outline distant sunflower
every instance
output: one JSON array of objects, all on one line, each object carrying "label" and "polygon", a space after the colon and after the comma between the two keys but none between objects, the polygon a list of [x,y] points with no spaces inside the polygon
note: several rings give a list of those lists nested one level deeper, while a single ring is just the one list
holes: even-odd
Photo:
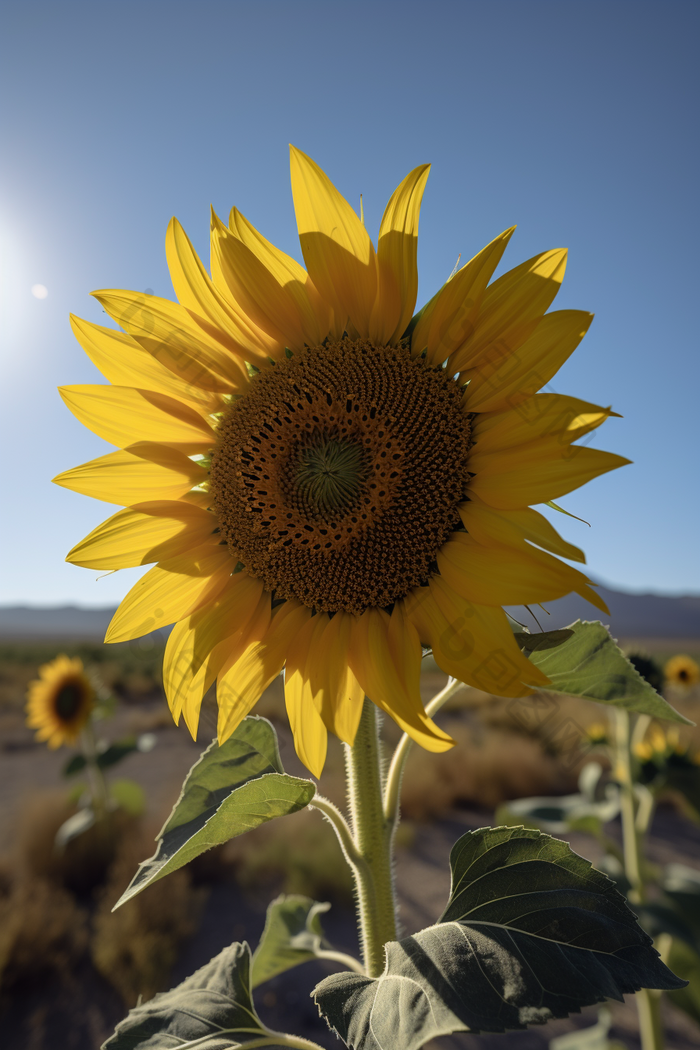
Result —
[{"label": "distant sunflower", "polygon": [[453,743],[425,714],[419,688],[422,647],[430,647],[440,668],[463,681],[501,696],[522,696],[549,681],[519,650],[502,606],[549,601],[575,590],[605,611],[586,576],[552,555],[583,562],[586,558],[529,505],[555,499],[627,460],[573,443],[604,422],[612,410],[555,393],[538,393],[575,349],[589,327],[592,315],[572,309],[546,314],[563,279],[566,252],[558,249],[537,256],[489,283],[513,231],[505,231],[456,273],[416,317],[418,211],[430,167],[420,165],[403,180],[384,211],[376,250],[360,218],[311,158],[291,148],[292,189],[305,269],[266,240],[235,208],[227,225],[211,215],[211,277],[175,218],[167,229],[166,254],[178,303],[135,292],[110,290],[93,293],[124,333],[72,318],[75,335],[112,385],[63,387],[62,397],[80,421],[121,449],[58,476],[60,485],[124,507],[71,550],[67,560],[90,568],[111,569],[158,562],[123,599],[105,638],[115,643],[175,622],[165,654],[164,683],[171,709],[196,733],[202,696],[217,681],[219,741],[227,739],[284,667],[287,708],[299,756],[316,775],[324,765],[328,730],[352,744],[365,693],[422,746],[440,752]]},{"label": "distant sunflower", "polygon": [[27,693],[27,726],[38,730],[35,737],[40,741],[46,741],[51,749],[75,742],[88,719],[94,703],[94,691],[90,681],[84,672],[82,660],[61,655],[39,668],[40,679],[30,682]]},{"label": "distant sunflower", "polygon": [[689,688],[697,684],[700,680],[700,665],[689,656],[680,654],[673,657],[667,662],[664,668],[664,672],[667,683],[678,688]]}]

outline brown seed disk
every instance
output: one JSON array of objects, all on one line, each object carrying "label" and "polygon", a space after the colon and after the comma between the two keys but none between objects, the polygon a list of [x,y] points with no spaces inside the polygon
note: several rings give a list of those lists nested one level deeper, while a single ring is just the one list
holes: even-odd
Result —
[{"label": "brown seed disk", "polygon": [[[232,404],[220,425],[209,476],[220,528],[233,556],[280,598],[295,598],[317,611],[359,613],[370,607],[386,607],[429,579],[439,549],[460,522],[457,506],[465,497],[471,426],[461,410],[461,389],[444,371],[413,360],[404,348],[378,347],[349,339],[306,349],[254,376],[249,392]],[[342,484],[318,476],[316,487],[307,485],[310,465],[321,463],[328,447],[337,452]]]}]

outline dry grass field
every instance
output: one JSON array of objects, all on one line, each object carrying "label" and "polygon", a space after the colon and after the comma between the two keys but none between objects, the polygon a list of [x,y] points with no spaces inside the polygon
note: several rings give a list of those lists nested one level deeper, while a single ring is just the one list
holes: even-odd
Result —
[{"label": "dry grass field", "polygon": [[[266,903],[279,891],[301,892],[333,903],[325,926],[339,947],[356,952],[351,885],[335,840],[318,812],[307,811],[265,826],[200,858],[112,914],[111,909],[140,862],[153,852],[153,838],[176,799],[185,774],[215,733],[214,700],[205,701],[198,741],[172,722],[159,684],[162,649],[135,644],[107,647],[94,643],[55,644],[48,641],[0,645],[0,1016],[12,1050],[95,1050],[131,1004],[184,978],[232,939],[256,941],[262,928]],[[430,924],[440,912],[449,888],[448,854],[453,841],[466,830],[491,823],[498,804],[522,796],[570,793],[590,752],[585,729],[606,719],[601,706],[584,701],[543,696],[534,701],[504,701],[465,687],[439,718],[458,743],[451,752],[437,756],[413,749],[404,780],[397,872],[406,932]],[[57,853],[52,844],[57,828],[75,809],[70,782],[60,773],[71,750],[47,751],[24,725],[24,694],[39,665],[60,652],[81,656],[87,669],[118,700],[114,717],[99,724],[99,732],[110,742],[131,734],[152,733],[157,741],[151,753],[131,753],[112,775],[136,780],[145,791],[146,810],[139,818],[116,813],[107,829],[94,828]],[[324,972],[322,964],[309,964],[261,987],[260,1010],[273,1027],[289,1026],[329,1047],[338,1045],[319,1020],[307,992]],[[660,807],[650,843],[653,863],[677,860],[700,868],[700,830],[682,816],[672,796]],[[576,1018],[506,1036],[461,1036],[440,1040],[434,1048],[541,1050],[553,1036],[594,1020],[591,1010]],[[303,775],[287,727],[280,679],[269,688],[256,711],[271,719],[279,732],[283,760],[289,772]],[[700,1044],[700,1029],[671,1007],[667,1017],[670,1050],[690,1050]],[[687,641],[636,639],[627,644],[663,660],[677,651],[700,655]],[[332,746],[320,790],[342,804],[341,746]],[[632,1002],[614,1009],[615,1035],[632,1050],[638,1045]],[[445,677],[427,661],[422,682],[426,700],[443,684]],[[669,699],[689,717],[700,711],[700,692]],[[573,848],[595,860],[595,841],[575,834]],[[682,729],[681,738],[700,752],[700,729]],[[395,725],[383,727],[388,750],[399,737]]]}]

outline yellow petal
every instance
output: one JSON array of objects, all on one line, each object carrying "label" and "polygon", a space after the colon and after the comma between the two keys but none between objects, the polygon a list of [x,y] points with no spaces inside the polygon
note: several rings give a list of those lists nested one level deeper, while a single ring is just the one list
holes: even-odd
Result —
[{"label": "yellow petal", "polygon": [[327,730],[314,702],[309,663],[309,651],[313,636],[326,625],[316,616],[309,620],[289,644],[285,672],[285,702],[296,751],[300,759],[315,777],[320,777],[325,761],[327,749]]},{"label": "yellow petal", "polygon": [[292,292],[291,282],[280,280],[279,267],[273,273],[245,243],[226,228],[222,226],[218,233],[216,243],[222,272],[233,297],[254,323],[266,332],[279,346],[300,349],[306,340],[300,304]]},{"label": "yellow petal", "polygon": [[505,344],[495,343],[490,354],[483,355],[478,367],[464,369],[460,377],[469,381],[465,394],[465,409],[470,412],[500,411],[516,405],[530,397],[548,383],[573,352],[584,337],[593,319],[593,315],[584,311],[562,310],[547,314],[542,318],[531,336],[513,351]]},{"label": "yellow petal", "polygon": [[375,251],[368,234],[356,213],[314,161],[297,149],[290,147],[291,183],[300,241],[307,270],[315,286],[334,311],[335,336],[341,336],[348,316],[361,338],[368,338],[369,323],[377,293],[377,267]]},{"label": "yellow petal", "polygon": [[510,546],[527,548],[527,541],[561,557],[585,563],[585,555],[580,549],[566,542],[546,518],[531,507],[508,511],[497,511],[478,501],[473,499],[460,505],[459,512],[463,523],[468,533],[480,544],[488,546]]},{"label": "yellow petal", "polygon": [[230,736],[256,703],[266,688],[277,676],[283,668],[291,642],[311,616],[311,611],[295,601],[287,601],[275,610],[263,639],[248,646],[243,654],[224,666],[217,679],[217,700],[219,707],[218,739],[221,744]]},{"label": "yellow petal", "polygon": [[326,671],[327,693],[319,697],[315,692],[314,699],[327,729],[348,745],[353,746],[362,711],[364,696],[364,691],[349,666],[349,648],[352,617],[345,612],[337,612],[327,623],[322,635],[314,641],[311,655]]},{"label": "yellow petal", "polygon": [[125,290],[104,290],[92,293],[110,316],[162,364],[186,382],[204,389],[226,394],[242,391],[247,384],[248,379],[244,363],[218,340],[211,337],[200,327],[183,306],[158,297]]},{"label": "yellow petal", "polygon": [[186,553],[167,560],[148,571],[130,590],[119,606],[108,628],[105,641],[111,643],[137,638],[188,616],[204,603],[212,600],[224,587],[231,573],[233,562],[226,546],[205,544]]},{"label": "yellow petal", "polygon": [[515,226],[504,231],[448,280],[441,290],[421,314],[411,338],[412,355],[416,356],[426,350],[428,363],[439,364],[444,361],[473,334],[488,283],[502,256],[515,228]]},{"label": "yellow petal", "polygon": [[174,217],[169,225],[166,237],[166,256],[174,289],[179,301],[188,311],[197,324],[232,353],[246,360],[265,360],[279,356],[283,348],[251,322],[232,300],[214,285],[180,223]]},{"label": "yellow petal", "polygon": [[118,569],[156,562],[177,555],[202,544],[209,539],[219,541],[214,531],[217,526],[216,520],[211,513],[200,507],[181,501],[161,501],[140,504],[118,512],[96,528],[70,551],[65,560],[71,563],[95,569]]},{"label": "yellow petal", "polygon": [[[437,752],[448,750],[455,742],[426,716],[420,694],[420,678],[409,678],[406,666],[396,666],[389,640],[389,616],[381,610],[371,609],[351,621],[350,666],[366,695],[396,721],[398,725],[426,750]],[[414,648],[420,653],[420,643],[415,632],[407,633],[403,643],[406,649]],[[408,667],[415,672],[415,660],[411,660]]]},{"label": "yellow petal", "polygon": [[243,655],[253,642],[261,639],[270,623],[271,608],[270,595],[264,593],[259,583],[256,587],[247,575],[241,572],[231,577],[214,601],[204,605],[189,617],[174,626],[166,647],[163,670],[165,691],[175,722],[183,715],[191,735],[196,739],[202,700],[225,665],[229,666]]},{"label": "yellow petal", "polygon": [[562,446],[566,446],[602,424],[606,419],[615,414],[611,410],[570,396],[553,393],[535,394],[514,408],[503,411],[479,414],[474,421],[472,434],[475,443],[469,459],[470,468],[477,472],[480,468],[488,463],[490,455],[515,447],[520,447],[544,437],[551,437]]},{"label": "yellow petal", "polygon": [[448,674],[467,684],[495,695],[514,697],[529,695],[530,685],[541,686],[548,684],[548,679],[520,652],[503,609],[486,607],[472,603],[459,596],[442,577],[433,577],[429,586],[414,590],[405,601],[407,614],[416,627],[423,643],[430,646],[436,663]]},{"label": "yellow petal", "polygon": [[230,213],[229,226],[232,234],[248,248],[291,298],[298,311],[303,339],[310,345],[320,344],[329,333],[333,320],[331,308],[320,295],[306,271],[296,261],[269,242],[235,207]]},{"label": "yellow petal", "polygon": [[58,485],[106,502],[127,506],[150,500],[176,500],[197,485],[205,481],[207,476],[203,468],[179,451],[164,446],[143,444],[126,451],[113,452],[76,467],[57,476],[52,480]]},{"label": "yellow petal", "polygon": [[556,295],[563,279],[566,266],[566,249],[556,249],[536,256],[498,278],[485,292],[474,331],[450,358],[450,370],[453,374],[468,369],[483,368],[488,361],[501,359],[503,355],[517,349],[531,336]]},{"label": "yellow petal", "polygon": [[[263,592],[262,582],[254,579],[243,571],[232,575],[223,590],[214,600],[174,626],[167,643],[163,663],[163,683],[168,702],[174,715],[186,707],[201,704],[201,700],[230,654],[230,650],[220,644],[242,630],[247,622],[253,618]],[[267,622],[269,623],[269,600]]]},{"label": "yellow petal", "polygon": [[558,598],[575,591],[604,611],[608,608],[591,588],[589,579],[577,570],[545,552],[532,547],[521,548],[484,546],[465,533],[454,533],[452,539],[443,545],[437,556],[438,569],[449,585],[466,600],[478,604],[492,606],[536,604]]},{"label": "yellow petal", "polygon": [[469,482],[469,491],[494,508],[507,510],[556,499],[600,475],[631,462],[623,457],[610,453],[576,445],[562,444],[555,439],[545,438],[519,449],[510,449],[505,453],[484,456],[475,477]]},{"label": "yellow petal", "polygon": [[387,204],[380,226],[377,251],[379,285],[370,328],[370,338],[380,345],[389,343],[394,344],[401,338],[413,314],[418,291],[417,246],[420,206],[431,165],[420,165],[408,174],[397,188]]},{"label": "yellow petal", "polygon": [[200,404],[208,410],[219,410],[222,401],[212,391],[199,389],[185,382],[163,365],[130,336],[120,331],[99,326],[70,315],[71,327],[79,343],[96,366],[111,383],[117,386],[124,386],[157,391],[186,402]]},{"label": "yellow petal", "polygon": [[153,391],[116,386],[94,385],[78,385],[58,388],[64,402],[79,421],[103,439],[122,448],[138,442],[152,441],[178,448],[187,454],[204,453],[214,445],[216,438],[211,426],[195,409],[167,395]]}]

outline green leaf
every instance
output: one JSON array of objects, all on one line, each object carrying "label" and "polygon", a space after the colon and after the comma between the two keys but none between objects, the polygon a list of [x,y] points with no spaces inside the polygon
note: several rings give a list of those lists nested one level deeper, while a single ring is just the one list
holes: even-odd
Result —
[{"label": "green leaf", "polygon": [[[107,747],[97,755],[97,763],[100,768],[105,769],[115,765],[132,752],[138,750],[151,750],[148,746],[143,746],[141,742],[152,734],[142,734],[140,738],[132,737],[126,738]],[[70,758],[63,768],[63,776],[69,777],[85,769],[87,763],[85,757],[81,754],[76,754]]]},{"label": "green leaf", "polygon": [[673,939],[668,960],[669,964],[677,974],[688,982],[686,987],[670,991],[669,996],[673,1003],[700,1024],[700,954],[681,940]]},{"label": "green leaf", "polygon": [[147,886],[184,865],[205,851],[277,817],[298,811],[308,805],[316,791],[312,781],[291,776],[283,772],[275,731],[269,720],[250,715],[221,747],[214,740],[190,771],[172,813],[157,838],[157,849],[153,857],[141,864],[133,880],[115,906],[120,906]]},{"label": "green leaf", "polygon": [[669,763],[663,773],[662,786],[678,792],[682,795],[690,810],[687,815],[692,817],[696,822],[700,822],[700,767],[695,765],[684,768],[675,767]]},{"label": "green leaf", "polygon": [[86,765],[86,761],[83,755],[79,753],[70,757],[64,765],[62,771],[62,775],[65,777],[70,777],[85,769]]},{"label": "green leaf", "polygon": [[335,974],[323,980],[313,992],[322,1015],[353,1050],[379,1050],[383,1046],[399,1046],[404,1050],[416,1050],[431,1038],[457,1031],[505,1031],[562,1017],[610,997],[618,1000],[642,987],[673,989],[684,984],[668,970],[613,883],[570,849],[568,844],[534,830],[519,828],[487,828],[465,834],[451,852],[452,888],[446,911],[435,925],[403,940],[387,943],[384,974],[375,979],[351,973]]},{"label": "green leaf", "polygon": [[97,763],[100,768],[104,769],[116,764],[129,754],[138,749],[138,743],[136,737],[132,737],[116,742],[97,755]]},{"label": "green leaf", "polygon": [[265,927],[252,961],[251,984],[253,988],[279,974],[301,963],[317,957],[319,952],[331,948],[324,936],[320,916],[329,910],[331,904],[316,902],[307,897],[299,895],[281,895],[268,906]]},{"label": "green leaf", "polygon": [[146,797],[144,789],[133,779],[121,778],[110,782],[109,788],[110,795],[120,808],[128,814],[135,817],[143,813],[146,803]]},{"label": "green leaf", "polygon": [[[578,620],[569,626],[570,636],[557,645],[551,646],[552,636],[562,632],[548,632],[527,635],[526,651],[531,661],[549,677],[552,684],[547,691],[585,698],[622,707],[628,710],[686,724],[694,724],[677,711],[642,678],[601,623]],[[539,637],[542,641],[542,647],[535,643]]]},{"label": "green leaf", "polygon": [[250,950],[247,944],[234,943],[171,991],[157,995],[151,1000],[131,1010],[126,1018],[117,1025],[115,1032],[102,1046],[102,1050],[165,1050],[177,1048],[181,1050],[196,1046],[198,1050],[231,1050],[254,1040],[254,1047],[281,1048],[275,1036],[264,1027],[256,1014],[250,990]]}]

